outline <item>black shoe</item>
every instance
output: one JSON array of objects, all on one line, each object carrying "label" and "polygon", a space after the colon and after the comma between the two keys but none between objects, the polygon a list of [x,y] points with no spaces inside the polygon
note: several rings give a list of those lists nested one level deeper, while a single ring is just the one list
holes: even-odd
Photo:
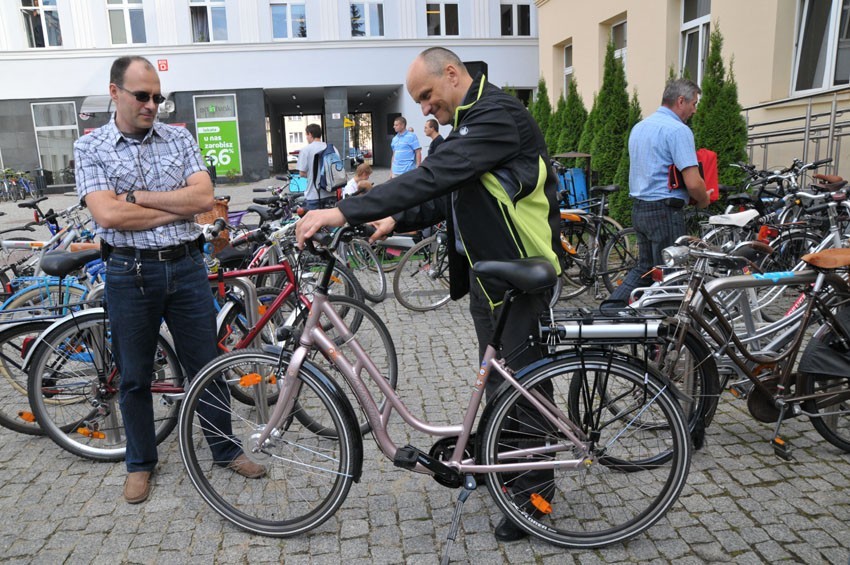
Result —
[{"label": "black shoe", "polygon": [[494,530],[494,536],[498,541],[505,542],[513,542],[525,538],[529,535],[526,531],[521,529],[506,517],[504,517]]}]

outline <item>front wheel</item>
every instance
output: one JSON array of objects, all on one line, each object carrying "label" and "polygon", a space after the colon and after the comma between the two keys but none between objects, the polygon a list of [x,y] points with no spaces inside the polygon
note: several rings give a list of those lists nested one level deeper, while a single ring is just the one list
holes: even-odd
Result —
[{"label": "front wheel", "polygon": [[[291,414],[276,427],[263,445],[256,445],[260,432],[270,424],[268,420],[271,409],[266,399],[277,394],[284,379],[277,355],[250,349],[225,354],[212,361],[197,374],[187,393],[180,414],[178,428],[180,454],[192,483],[207,503],[223,517],[240,527],[257,534],[281,537],[296,535],[314,529],[332,516],[344,501],[353,481],[357,479],[362,458],[362,447],[352,409],[331,379],[309,363],[302,364],[298,374],[298,405],[334,429],[333,437],[313,432]],[[266,468],[265,477],[250,480],[224,468],[214,460],[208,446],[208,435],[219,433],[221,441],[238,443],[247,457]],[[227,414],[232,430],[225,433],[218,425],[214,431],[202,415],[211,398],[226,397],[227,389],[238,383],[251,384],[256,401],[250,404],[236,403],[218,404],[217,408]]]},{"label": "front wheel", "polygon": [[487,476],[489,492],[502,512],[522,529],[550,543],[570,548],[593,548],[621,542],[644,532],[665,514],[676,501],[686,481],[690,461],[689,436],[678,404],[663,382],[637,364],[629,363],[607,351],[550,359],[518,377],[525,388],[543,402],[552,404],[560,415],[568,413],[570,421],[561,420],[561,425],[579,434],[583,441],[577,446],[539,412],[515,389],[505,385],[482,416],[478,460],[486,465],[539,461],[572,462],[553,470],[491,473]]}]

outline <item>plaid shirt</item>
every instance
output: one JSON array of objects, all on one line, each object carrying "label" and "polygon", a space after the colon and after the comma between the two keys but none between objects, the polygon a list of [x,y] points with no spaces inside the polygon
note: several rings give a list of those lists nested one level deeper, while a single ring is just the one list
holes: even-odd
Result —
[{"label": "plaid shirt", "polygon": [[[88,194],[96,191],[109,190],[121,195],[131,190],[160,191],[172,191],[186,186],[186,179],[194,173],[207,170],[197,145],[187,129],[156,122],[141,142],[126,136],[115,126],[114,115],[109,123],[82,137],[75,142],[76,183],[79,197],[82,201]],[[98,224],[95,233],[112,246],[145,249],[158,249],[196,240],[202,232],[194,221],[182,220],[147,230],[133,231],[101,228]]]}]

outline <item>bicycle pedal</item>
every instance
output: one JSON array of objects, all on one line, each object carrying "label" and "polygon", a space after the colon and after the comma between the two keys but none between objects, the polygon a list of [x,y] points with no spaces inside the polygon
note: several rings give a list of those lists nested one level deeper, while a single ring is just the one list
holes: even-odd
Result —
[{"label": "bicycle pedal", "polygon": [[771,443],[773,447],[775,455],[786,461],[791,461],[795,459],[791,453],[791,447],[781,438],[777,436],[772,439]]},{"label": "bicycle pedal", "polygon": [[408,445],[397,449],[393,462],[394,466],[410,470],[414,468],[419,458],[420,454],[425,455],[420,450],[410,445]]},{"label": "bicycle pedal", "polygon": [[750,388],[739,384],[735,384],[728,389],[731,394],[737,398],[743,400],[747,398],[750,390]]}]

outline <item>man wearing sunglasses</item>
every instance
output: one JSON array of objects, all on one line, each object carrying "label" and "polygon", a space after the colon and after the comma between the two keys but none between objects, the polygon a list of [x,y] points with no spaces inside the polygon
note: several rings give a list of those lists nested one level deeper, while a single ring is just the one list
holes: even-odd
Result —
[{"label": "man wearing sunglasses", "polygon": [[[109,91],[116,110],[110,122],[75,142],[77,192],[92,213],[107,265],[106,294],[113,356],[121,376],[119,401],[126,434],[126,467],[128,472],[123,496],[131,505],[148,499],[151,488],[151,477],[158,461],[151,387],[159,330],[163,318],[169,328],[180,362],[190,377],[217,355],[215,315],[199,243],[200,231],[193,216],[213,208],[214,196],[211,181],[197,144],[188,130],[155,122],[159,103],[163,102],[158,75],[150,62],[139,56],[117,58],[111,67]],[[265,468],[249,460],[231,435],[230,421],[223,410],[208,410],[202,415],[208,423],[207,439],[218,464],[251,479],[265,475]],[[225,386],[219,398],[210,398],[207,405],[230,401]]]}]

